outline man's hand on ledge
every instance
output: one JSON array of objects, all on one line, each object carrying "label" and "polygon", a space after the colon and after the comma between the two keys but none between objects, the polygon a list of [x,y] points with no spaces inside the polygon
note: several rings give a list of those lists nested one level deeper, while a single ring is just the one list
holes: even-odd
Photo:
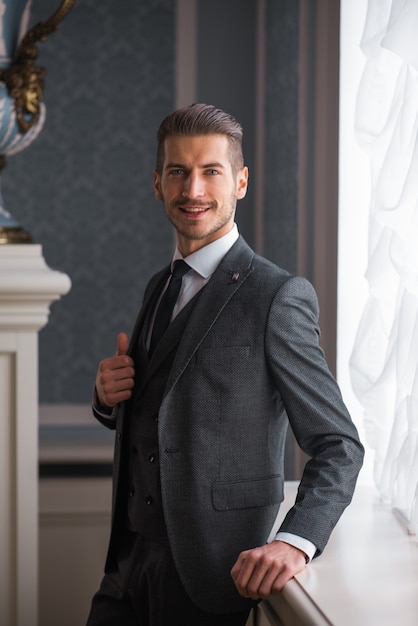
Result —
[{"label": "man's hand on ledge", "polygon": [[306,560],[304,552],[282,541],[274,541],[267,545],[242,552],[239,556],[231,571],[231,575],[238,590],[241,595],[255,600],[260,598],[265,599],[270,595],[279,593],[287,582],[296,574],[304,570],[306,566]]}]

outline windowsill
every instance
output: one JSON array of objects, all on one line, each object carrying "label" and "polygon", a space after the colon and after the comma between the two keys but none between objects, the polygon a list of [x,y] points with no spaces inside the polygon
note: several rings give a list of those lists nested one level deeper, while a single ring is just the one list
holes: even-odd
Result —
[{"label": "windowsill", "polygon": [[[338,626],[391,626],[396,623],[405,626],[415,626],[418,613],[418,538],[409,534],[388,505],[379,504],[374,487],[359,485],[352,502],[337,525],[322,556],[312,562],[304,572],[288,583],[280,596],[271,597],[268,601],[269,606],[283,618],[288,610],[297,618],[296,622],[283,620],[284,624],[288,623],[315,626],[333,625]],[[286,498],[281,510],[280,519],[285,514],[295,499],[297,483],[286,483]]]}]

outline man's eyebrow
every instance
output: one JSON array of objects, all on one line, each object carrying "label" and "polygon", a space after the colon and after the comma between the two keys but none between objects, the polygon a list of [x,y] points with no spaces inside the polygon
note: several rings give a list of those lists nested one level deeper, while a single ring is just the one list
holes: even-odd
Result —
[{"label": "man's eyebrow", "polygon": [[218,162],[213,162],[215,163],[209,163],[200,167],[203,169],[213,168],[220,169],[224,169],[224,165],[222,163]]},{"label": "man's eyebrow", "polygon": [[[199,169],[208,169],[212,168],[221,169],[225,169],[225,167],[222,163],[218,162],[212,162],[214,163],[209,163],[201,165],[198,165]],[[188,169],[188,168],[185,164],[173,162],[170,162],[165,164],[165,169],[177,168],[180,169]]]},{"label": "man's eyebrow", "polygon": [[184,169],[185,167],[185,165],[180,163],[173,162],[169,162],[165,164],[165,168],[175,168]]}]

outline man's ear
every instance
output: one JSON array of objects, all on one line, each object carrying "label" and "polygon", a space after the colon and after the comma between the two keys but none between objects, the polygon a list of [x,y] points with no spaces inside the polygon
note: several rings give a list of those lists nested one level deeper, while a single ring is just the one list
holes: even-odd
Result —
[{"label": "man's ear", "polygon": [[161,186],[161,180],[159,172],[156,170],[153,171],[154,189],[155,197],[156,199],[161,201],[162,199]]},{"label": "man's ear", "polygon": [[245,197],[247,191],[248,185],[248,178],[249,176],[248,167],[244,166],[238,173],[237,178],[237,199],[241,199]]}]

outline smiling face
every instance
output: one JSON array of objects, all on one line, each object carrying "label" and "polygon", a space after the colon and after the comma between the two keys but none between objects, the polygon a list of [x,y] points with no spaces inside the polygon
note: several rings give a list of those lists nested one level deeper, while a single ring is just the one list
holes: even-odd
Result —
[{"label": "smiling face", "polygon": [[244,166],[234,175],[231,163],[230,148],[228,137],[219,133],[199,136],[177,135],[167,137],[164,144],[164,160],[161,172],[154,170],[154,186],[156,198],[164,203],[166,214],[176,230],[178,247],[182,255],[186,256],[226,234],[233,226],[237,200],[243,198],[246,194],[248,178],[248,169]]}]

